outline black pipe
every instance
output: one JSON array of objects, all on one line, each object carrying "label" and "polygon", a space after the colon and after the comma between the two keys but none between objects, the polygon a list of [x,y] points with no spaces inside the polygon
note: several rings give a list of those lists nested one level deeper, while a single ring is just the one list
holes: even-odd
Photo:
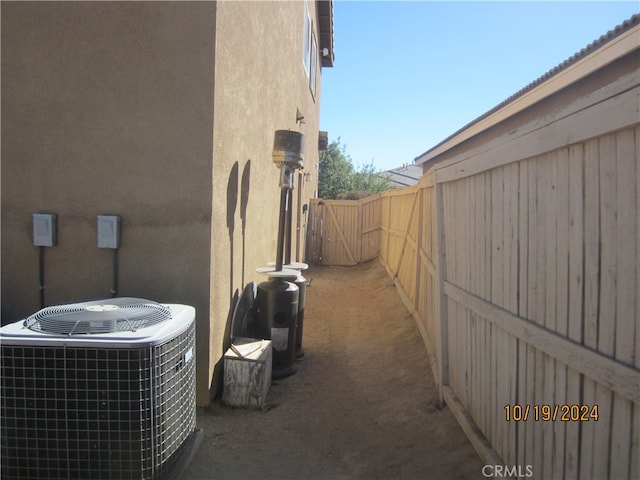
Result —
[{"label": "black pipe", "polygon": [[118,272],[119,268],[118,257],[118,250],[117,248],[113,250],[113,284],[111,292],[113,298],[117,297],[118,291]]},{"label": "black pipe", "polygon": [[293,189],[288,189],[287,199],[286,222],[285,244],[284,257],[285,257],[284,262],[287,265],[291,263],[291,259],[292,227],[292,213],[293,193]]},{"label": "black pipe", "polygon": [[41,309],[45,307],[45,293],[44,288],[45,290],[44,281],[45,274],[44,259],[44,255],[45,247],[41,246],[39,248],[39,285],[40,307]]},{"label": "black pipe", "polygon": [[279,215],[278,236],[277,242],[276,265],[275,271],[282,271],[283,267],[283,252],[284,246],[286,211],[286,205],[288,193],[286,188],[281,188],[280,209]]}]

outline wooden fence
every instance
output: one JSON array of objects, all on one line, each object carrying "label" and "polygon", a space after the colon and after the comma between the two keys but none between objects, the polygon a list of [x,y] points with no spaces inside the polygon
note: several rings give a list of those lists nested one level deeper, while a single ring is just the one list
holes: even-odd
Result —
[{"label": "wooden fence", "polygon": [[311,205],[310,247],[315,259],[327,264],[354,264],[378,255],[419,327],[431,360],[433,373],[442,396],[485,461],[492,464],[532,466],[535,478],[640,478],[640,234],[640,169],[639,164],[640,127],[635,126],[516,161],[469,170],[463,163],[427,173],[416,187],[391,191],[363,201],[315,201]]},{"label": "wooden fence", "polygon": [[377,257],[380,251],[381,213],[380,195],[376,195],[357,201],[312,199],[310,202],[306,260],[311,263],[329,265],[355,265],[363,261],[370,260]]}]

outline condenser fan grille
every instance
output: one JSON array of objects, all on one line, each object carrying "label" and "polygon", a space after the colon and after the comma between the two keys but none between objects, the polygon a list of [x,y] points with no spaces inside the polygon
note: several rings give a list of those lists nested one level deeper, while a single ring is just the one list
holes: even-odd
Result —
[{"label": "condenser fan grille", "polygon": [[166,306],[147,300],[135,298],[115,298],[113,299],[85,302],[44,308],[29,317],[25,321],[25,326],[32,330],[44,333],[69,335],[123,332],[130,332],[159,323],[171,318],[171,311]]}]

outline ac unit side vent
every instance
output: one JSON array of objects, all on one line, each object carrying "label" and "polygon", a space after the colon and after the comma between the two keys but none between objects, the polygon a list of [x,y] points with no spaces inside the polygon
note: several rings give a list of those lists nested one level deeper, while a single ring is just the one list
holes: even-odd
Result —
[{"label": "ac unit side vent", "polygon": [[55,306],[45,308],[37,312],[26,319],[24,325],[31,330],[43,333],[63,335],[74,335],[97,334],[132,331],[151,326],[171,318],[171,310],[165,306],[148,300],[135,298],[123,297],[114,299]]}]

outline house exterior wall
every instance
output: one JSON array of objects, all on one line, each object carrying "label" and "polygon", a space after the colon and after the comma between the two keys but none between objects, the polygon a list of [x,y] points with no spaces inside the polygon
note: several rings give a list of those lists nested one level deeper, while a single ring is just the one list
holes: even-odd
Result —
[{"label": "house exterior wall", "polygon": [[[274,132],[281,129],[299,131],[305,134],[304,171],[312,177],[294,185],[292,260],[295,260],[295,226],[298,210],[313,196],[317,186],[318,142],[320,90],[320,67],[316,67],[317,80],[315,96],[310,89],[310,80],[303,65],[303,25],[305,17],[305,2],[219,2],[217,11],[216,54],[213,191],[214,215],[212,226],[211,289],[212,333],[211,337],[212,363],[220,358],[229,333],[228,318],[236,296],[249,281],[262,282],[266,277],[256,274],[255,269],[275,260],[280,192],[279,183],[280,171],[272,161]],[[313,26],[317,25],[314,2],[308,2],[309,13]],[[304,259],[304,234],[300,234],[299,248]],[[303,124],[296,121],[297,111],[304,115]]]},{"label": "house exterior wall", "polygon": [[58,245],[45,251],[46,304],[110,295],[112,284],[112,251],[97,249],[96,215],[108,213],[122,215],[122,241],[119,253],[120,285],[118,294],[193,304],[206,316],[211,208],[211,140],[213,97],[213,40],[214,8],[212,4],[49,2],[38,3],[16,2],[2,5],[2,313],[3,323],[16,320],[38,309],[38,253],[31,241],[31,213],[47,210],[58,213]]},{"label": "house exterior wall", "polygon": [[[296,129],[306,134],[306,162],[313,179],[304,186],[301,204],[314,194],[316,175],[320,77],[318,66],[317,95],[312,96],[302,62],[304,2],[2,2],[2,324],[17,321],[40,308],[38,247],[32,246],[32,212],[55,212],[58,216],[58,243],[45,249],[45,305],[111,296],[113,251],[97,248],[96,215],[113,213],[123,217],[117,295],[140,297],[162,302],[192,304],[197,310],[197,402],[205,405],[217,391],[220,375],[214,376],[214,367],[220,361],[236,292],[248,281],[261,281],[254,271],[275,257],[279,171],[270,160],[275,129]],[[296,108],[305,114],[305,124],[296,124]],[[308,6],[316,26],[314,1]]]}]

